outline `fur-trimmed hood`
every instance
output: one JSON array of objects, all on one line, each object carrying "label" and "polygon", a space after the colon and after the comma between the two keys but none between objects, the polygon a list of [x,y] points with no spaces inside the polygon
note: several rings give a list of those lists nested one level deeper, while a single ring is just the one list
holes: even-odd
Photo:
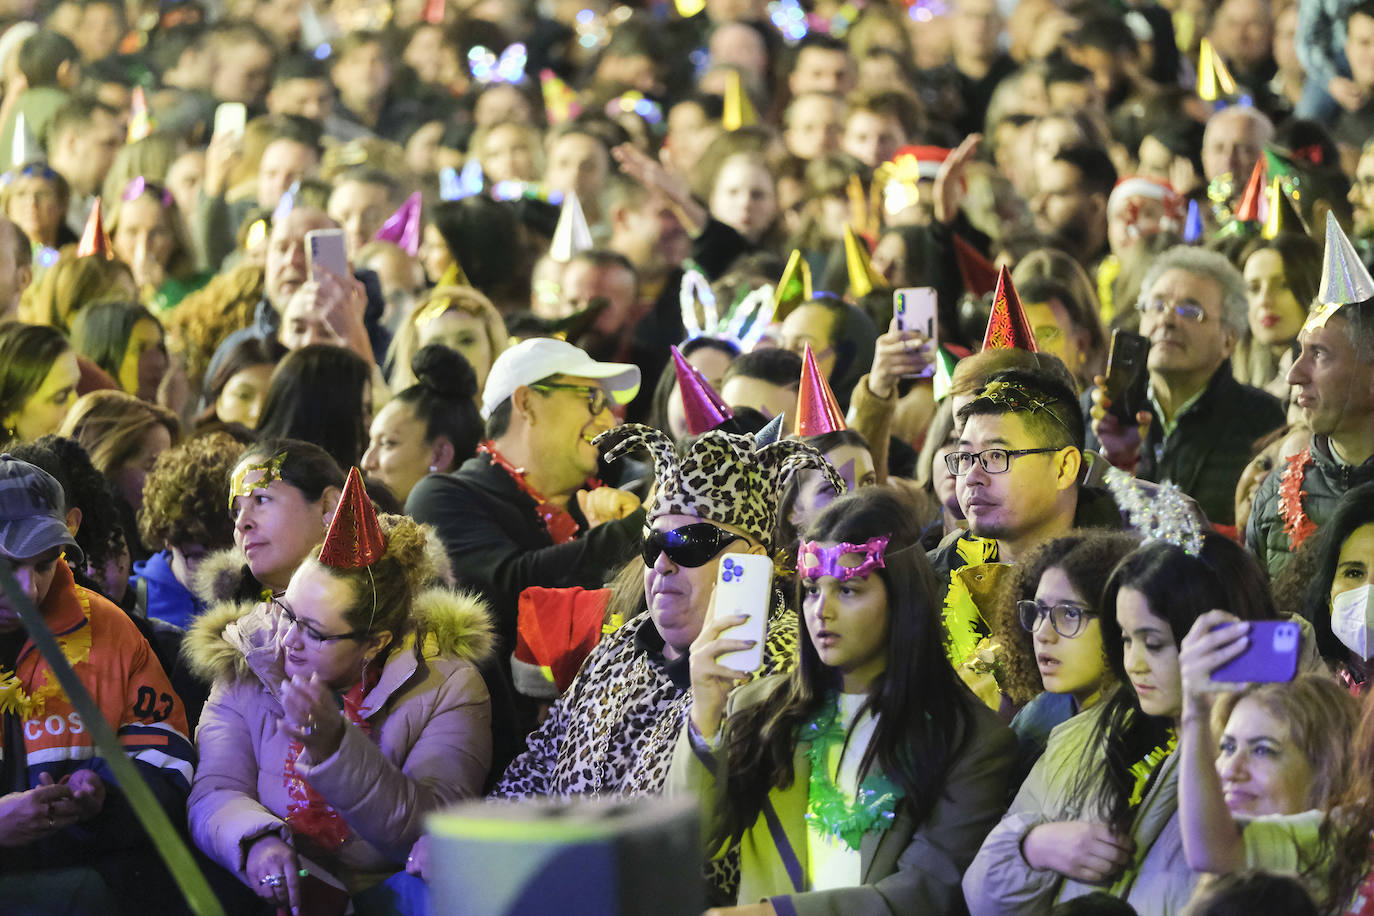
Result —
[{"label": "fur-trimmed hood", "polygon": [[[277,634],[282,622],[270,604],[221,602],[199,616],[185,635],[182,652],[193,672],[206,682],[260,678],[273,693],[281,676],[282,660]],[[388,654],[387,668],[396,660],[409,655],[427,659],[454,655],[476,665],[490,656],[495,646],[494,628],[485,602],[474,594],[432,587],[416,595],[413,613],[416,628],[401,641],[400,647]]]}]

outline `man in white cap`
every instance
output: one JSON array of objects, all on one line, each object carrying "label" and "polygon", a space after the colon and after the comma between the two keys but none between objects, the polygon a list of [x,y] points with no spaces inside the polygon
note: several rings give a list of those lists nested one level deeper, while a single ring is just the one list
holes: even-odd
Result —
[{"label": "man in white cap", "polygon": [[497,653],[509,678],[509,656],[514,647],[519,593],[527,587],[600,587],[637,549],[646,518],[635,495],[596,482],[598,451],[591,441],[617,424],[611,408],[629,403],[640,387],[640,371],[635,365],[597,361],[573,345],[556,339],[534,338],[508,349],[494,362],[485,385],[481,409],[488,433],[477,454],[452,474],[430,475],[414,487],[406,502],[407,514],[436,528],[461,584],[481,591],[490,604],[500,643]]}]

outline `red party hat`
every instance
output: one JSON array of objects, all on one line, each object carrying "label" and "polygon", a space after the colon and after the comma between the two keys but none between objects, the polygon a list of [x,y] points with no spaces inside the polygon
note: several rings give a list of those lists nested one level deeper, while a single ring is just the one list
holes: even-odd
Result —
[{"label": "red party hat", "polygon": [[1264,206],[1266,202],[1266,190],[1265,186],[1266,170],[1265,159],[1262,157],[1257,160],[1244,190],[1240,203],[1234,212],[1234,219],[1238,222],[1246,222],[1261,223],[1265,222]]},{"label": "red party hat", "polygon": [[1038,347],[1006,266],[999,273],[993,304],[983,343],[983,349],[1022,349],[1038,353]]},{"label": "red party hat", "polygon": [[114,256],[109,238],[105,231],[103,224],[101,199],[96,197],[92,210],[86,224],[77,251],[78,256],[96,256],[111,260]]},{"label": "red party hat", "polygon": [[385,549],[385,539],[379,525],[373,505],[367,495],[357,467],[352,467],[324,540],[319,559],[320,564],[341,569],[350,569],[370,566],[383,556]]},{"label": "red party hat", "polygon": [[998,270],[979,250],[961,236],[956,233],[952,236],[957,265],[965,291],[980,297],[994,290],[998,281]]},{"label": "red party hat", "polygon": [[684,407],[688,434],[699,435],[717,427],[724,421],[733,417],[733,412],[697,369],[689,363],[676,346],[671,346],[671,352],[680,394]]},{"label": "red party hat", "polygon": [[421,192],[417,191],[412,193],[394,213],[386,220],[372,238],[376,241],[384,241],[394,243],[412,257],[417,256],[420,242],[422,197]]},{"label": "red party hat", "polygon": [[848,428],[843,414],[830,386],[818,367],[809,343],[805,349],[793,435],[801,437],[815,436]]},{"label": "red party hat", "polygon": [[423,20],[428,23],[438,25],[442,24],[445,18],[446,12],[446,0],[427,0],[424,6],[423,16]]}]

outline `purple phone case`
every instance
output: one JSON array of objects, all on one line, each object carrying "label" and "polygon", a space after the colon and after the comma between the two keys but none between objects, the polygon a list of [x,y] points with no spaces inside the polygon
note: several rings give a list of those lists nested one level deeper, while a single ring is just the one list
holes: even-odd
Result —
[{"label": "purple phone case", "polygon": [[1296,675],[1301,632],[1298,624],[1284,621],[1256,621],[1251,623],[1250,644],[1243,654],[1212,672],[1212,680],[1220,682],[1290,682]]}]

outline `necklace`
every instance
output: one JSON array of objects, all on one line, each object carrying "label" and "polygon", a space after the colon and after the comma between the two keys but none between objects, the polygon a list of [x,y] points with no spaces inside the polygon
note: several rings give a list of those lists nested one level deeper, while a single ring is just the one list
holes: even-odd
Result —
[{"label": "necklace", "polygon": [[[492,462],[506,472],[521,491],[535,502],[535,510],[543,525],[555,544],[568,543],[576,537],[579,526],[567,510],[547,500],[545,496],[531,486],[526,479],[524,469],[513,466],[496,448],[494,442],[488,440],[481,443],[477,450],[479,454],[486,454]],[[589,480],[589,486],[600,485]]]},{"label": "necklace", "polygon": [[1278,513],[1284,524],[1284,530],[1289,540],[1289,552],[1296,552],[1307,538],[1316,531],[1317,527],[1305,512],[1302,501],[1306,471],[1315,464],[1311,456],[1311,446],[1301,452],[1287,458],[1287,463],[1280,479]]},{"label": "necklace", "polygon": [[842,840],[853,850],[858,850],[865,834],[888,828],[893,823],[896,804],[902,797],[902,790],[888,779],[877,767],[871,768],[858,786],[853,802],[834,781],[829,770],[831,749],[845,742],[846,730],[840,721],[836,696],[832,692],[815,718],[800,728],[798,742],[810,742],[806,755],[810,765],[809,796],[805,819],[809,827],[822,836],[832,835]]},{"label": "necklace", "polygon": [[1168,739],[1162,744],[1157,746],[1129,769],[1135,780],[1128,802],[1129,806],[1133,808],[1140,804],[1150,781],[1161,762],[1167,758],[1176,748],[1178,739],[1175,731],[1170,729]]}]

